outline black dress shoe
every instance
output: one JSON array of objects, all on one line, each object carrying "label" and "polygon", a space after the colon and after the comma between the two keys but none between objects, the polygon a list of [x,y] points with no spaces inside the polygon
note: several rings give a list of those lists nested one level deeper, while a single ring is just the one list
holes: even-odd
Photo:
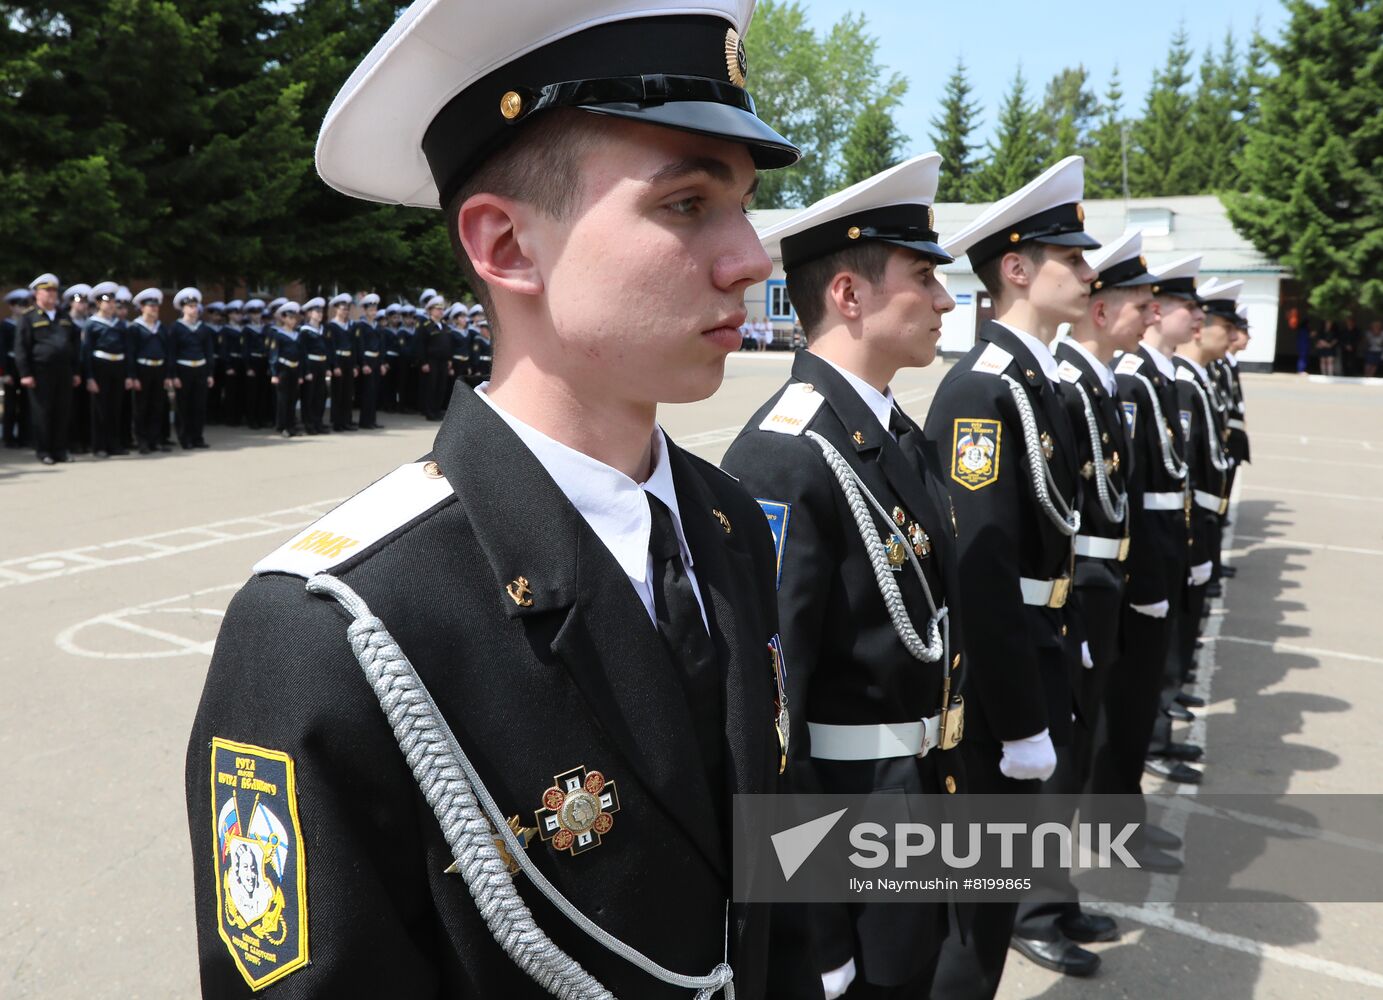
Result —
[{"label": "black dress shoe", "polygon": [[1173,701],[1173,703],[1164,709],[1164,713],[1173,720],[1185,722],[1191,722],[1195,720],[1195,716],[1187,709],[1183,706]]},{"label": "black dress shoe", "polygon": [[1161,827],[1154,824],[1144,824],[1134,839],[1146,845],[1164,850],[1177,850],[1183,846],[1182,838]]},{"label": "black dress shoe", "polygon": [[1188,708],[1200,708],[1205,707],[1207,701],[1199,696],[1183,691],[1179,691],[1175,697],[1175,701],[1181,705]]},{"label": "black dress shoe", "polygon": [[1222,577],[1226,579],[1234,579],[1237,575],[1237,567],[1222,564],[1220,572]]},{"label": "black dress shoe", "polygon": [[1064,938],[1051,942],[1036,940],[1014,936],[1011,940],[1011,947],[1039,966],[1066,975],[1078,977],[1088,977],[1098,969],[1101,961],[1099,956]]},{"label": "black dress shoe", "polygon": [[152,449],[147,446],[141,445],[138,449],[139,455],[147,455],[151,453]]},{"label": "black dress shoe", "polygon": [[194,449],[209,449],[209,444],[204,441],[198,441],[193,444]]},{"label": "black dress shoe", "polygon": [[1203,779],[1203,773],[1182,762],[1158,758],[1150,758],[1145,761],[1144,771],[1148,774],[1178,783],[1193,784],[1200,784]]},{"label": "black dress shoe", "polygon": [[1150,746],[1148,756],[1193,762],[1201,759],[1204,752],[1201,746],[1186,742],[1169,741],[1165,744]]},{"label": "black dress shoe", "polygon": [[1120,935],[1117,923],[1114,919],[1103,915],[1081,912],[1073,918],[1058,920],[1057,927],[1069,940],[1080,943],[1105,942],[1117,940]]},{"label": "black dress shoe", "polygon": [[1177,874],[1183,870],[1184,864],[1180,859],[1162,849],[1145,844],[1135,846],[1131,846],[1127,848],[1142,869],[1151,873],[1164,874]]}]

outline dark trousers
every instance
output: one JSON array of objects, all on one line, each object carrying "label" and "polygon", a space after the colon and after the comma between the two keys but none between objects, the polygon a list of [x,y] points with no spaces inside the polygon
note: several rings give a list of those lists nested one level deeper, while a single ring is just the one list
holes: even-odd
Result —
[{"label": "dark trousers", "polygon": [[303,422],[309,430],[324,430],[325,408],[327,393],[327,367],[325,362],[309,362],[307,370],[312,379],[303,381],[300,392],[302,400],[302,416]]},{"label": "dark trousers", "polygon": [[[931,994],[933,980],[936,973],[936,959],[927,963],[920,973],[908,983],[892,986],[882,986],[868,983],[858,969],[856,978],[843,995],[844,1000],[926,1000]],[[918,946],[926,946],[928,942],[920,942]]]},{"label": "dark trousers", "polygon": [[366,374],[362,372],[357,385],[360,414],[359,422],[361,427],[370,428],[377,426],[377,413],[382,380],[377,361],[368,365],[370,372]]},{"label": "dark trousers", "polygon": [[207,415],[208,390],[207,381],[208,368],[176,365],[174,371],[181,384],[176,390],[177,424],[179,442],[184,449],[204,442],[204,432]]},{"label": "dark trousers", "polygon": [[94,379],[98,389],[91,402],[91,438],[93,452],[117,453],[125,450],[120,424],[125,394],[126,364],[122,361],[106,361],[98,358],[93,360]]},{"label": "dark trousers", "polygon": [[164,371],[162,367],[138,366],[139,391],[135,393],[135,423],[137,440],[142,448],[157,449],[161,443],[164,411],[166,406],[166,394],[164,386]]},{"label": "dark trousers", "polygon": [[57,459],[66,458],[69,450],[69,435],[73,398],[72,378],[73,369],[70,363],[60,362],[55,364],[35,365],[32,371],[36,384],[28,393],[31,415],[34,446],[38,457],[49,455]]},{"label": "dark trousers", "polygon": [[398,356],[385,356],[385,363],[388,368],[387,372],[382,374],[380,378],[380,398],[379,405],[382,410],[392,413],[398,411],[399,387],[402,371],[402,365]]},{"label": "dark trousers", "polygon": [[[973,904],[965,932],[953,922],[943,943],[930,995],[937,1000],[990,1000],[997,992],[1006,960],[1018,905],[1015,901]],[[983,736],[967,734],[960,748],[964,756],[969,792],[976,794],[1037,794],[1043,784],[1036,780],[1017,781],[1004,777],[999,770],[1002,746]]]},{"label": "dark trousers", "polygon": [[134,416],[137,393],[130,391],[121,392],[121,401],[118,422],[119,439],[122,450],[128,451],[134,444],[135,439],[134,430]]},{"label": "dark trousers", "polygon": [[335,430],[344,430],[352,424],[352,414],[356,380],[353,368],[349,360],[339,368],[340,375],[333,374],[331,388],[331,403],[332,425]]},{"label": "dark trousers", "polygon": [[243,381],[243,406],[245,423],[252,429],[259,429],[266,425],[265,413],[272,405],[271,385],[267,358],[251,359],[245,370]]},{"label": "dark trousers", "polygon": [[214,364],[214,384],[207,389],[207,398],[205,423],[214,425],[224,423],[224,401],[226,377],[226,364],[218,359]]},{"label": "dark trousers", "polygon": [[447,402],[446,395],[448,373],[446,359],[430,361],[428,372],[419,371],[420,383],[420,409],[428,420],[440,420],[445,411]]},{"label": "dark trousers", "polygon": [[228,426],[239,426],[243,419],[244,376],[238,365],[232,375],[228,369],[219,379],[221,406],[221,422]]},{"label": "dark trousers", "polygon": [[83,381],[83,383],[71,389],[72,402],[68,420],[69,449],[80,454],[90,451],[90,438],[92,402]]},{"label": "dark trousers", "polygon": [[298,369],[286,369],[279,373],[275,396],[276,400],[276,409],[275,430],[293,432],[296,428],[295,408],[297,403],[299,383]]},{"label": "dark trousers", "polygon": [[22,446],[29,443],[31,436],[31,424],[26,390],[20,386],[18,372],[13,372],[8,376],[11,380],[4,387],[3,441],[6,446]]},{"label": "dark trousers", "polygon": [[1185,682],[1187,674],[1194,664],[1194,645],[1200,630],[1200,616],[1205,604],[1205,587],[1192,587],[1186,582],[1187,567],[1183,564],[1179,578],[1180,588],[1171,606],[1168,646],[1164,660],[1158,708],[1153,726],[1150,746],[1162,746],[1171,741],[1171,721],[1162,710],[1170,706]]}]

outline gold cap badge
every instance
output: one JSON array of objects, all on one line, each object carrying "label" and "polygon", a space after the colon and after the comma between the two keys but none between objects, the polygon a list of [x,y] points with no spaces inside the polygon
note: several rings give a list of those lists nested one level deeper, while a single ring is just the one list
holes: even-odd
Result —
[{"label": "gold cap badge", "polygon": [[733,28],[729,28],[726,33],[725,44],[725,51],[727,70],[730,82],[737,87],[744,87],[747,79],[747,56],[743,40],[737,31]]},{"label": "gold cap badge", "polygon": [[511,121],[518,117],[523,112],[523,100],[521,95],[512,90],[505,93],[500,99],[500,112],[505,119]]}]

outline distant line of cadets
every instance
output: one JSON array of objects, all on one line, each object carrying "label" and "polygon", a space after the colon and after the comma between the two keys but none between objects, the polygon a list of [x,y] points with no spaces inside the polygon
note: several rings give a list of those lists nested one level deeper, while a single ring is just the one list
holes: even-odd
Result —
[{"label": "distant line of cadets", "polygon": [[172,450],[175,442],[186,450],[208,448],[204,430],[209,423],[273,431],[284,437],[379,428],[378,412],[418,413],[439,421],[457,380],[473,387],[488,378],[492,354],[489,324],[482,306],[448,302],[433,289],[425,289],[418,306],[398,302],[381,307],[379,295],[316,297],[300,304],[284,298],[204,302],[198,288],[183,288],[172,297],[176,320],[162,321],[163,291],[150,287],[135,294],[112,281],[61,288],[58,278],[49,272],[5,296],[8,313],[0,322],[0,387],[3,391],[3,443],[7,449],[33,448],[39,461],[49,466],[89,452],[97,458]]}]

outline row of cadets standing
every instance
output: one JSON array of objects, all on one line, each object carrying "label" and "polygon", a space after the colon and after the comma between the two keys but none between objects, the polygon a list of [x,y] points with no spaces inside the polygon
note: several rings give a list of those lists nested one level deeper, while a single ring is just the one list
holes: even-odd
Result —
[{"label": "row of cadets standing", "polygon": [[82,337],[81,364],[85,388],[91,395],[91,448],[96,457],[128,454],[122,427],[126,425],[126,400],[136,386],[134,332],[118,315],[119,286],[114,281],[104,281],[93,287],[92,295],[97,311],[88,321]]},{"label": "row of cadets standing", "polygon": [[[962,741],[964,726],[962,631],[959,609],[957,518],[941,477],[939,458],[887,387],[900,368],[928,366],[935,358],[942,316],[955,306],[935,271],[953,259],[939,243],[931,212],[942,157],[931,153],[916,157],[813,205],[762,234],[765,247],[783,262],[788,287],[807,336],[807,350],[797,353],[789,382],[753,415],[721,463],[759,500],[776,543],[781,644],[780,709],[790,723],[779,733],[791,791],[858,795],[892,790],[940,797],[968,787]],[[929,995],[942,943],[957,913],[946,899],[935,902],[816,905],[808,909],[813,959],[827,997],[924,997]],[[852,501],[867,503],[854,515]]]},{"label": "row of cadets standing", "polygon": [[26,288],[10,290],[5,297],[6,314],[0,318],[0,388],[4,395],[3,423],[0,427],[0,437],[6,449],[17,449],[29,445],[31,436],[26,391],[21,385],[16,362],[16,332],[20,318],[33,306],[33,292]]},{"label": "row of cadets standing", "polygon": [[358,368],[356,397],[360,411],[359,428],[364,429],[383,429],[378,420],[382,379],[386,376],[388,365],[385,352],[386,337],[379,320],[380,296],[370,292],[360,299],[362,313],[350,326],[351,342],[355,351]]}]

